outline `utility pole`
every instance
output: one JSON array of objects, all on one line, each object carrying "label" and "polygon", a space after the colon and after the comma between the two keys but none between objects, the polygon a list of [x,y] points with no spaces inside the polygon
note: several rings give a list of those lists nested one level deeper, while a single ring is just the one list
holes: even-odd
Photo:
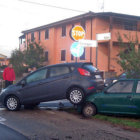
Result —
[{"label": "utility pole", "polygon": [[98,12],[104,12],[104,2],[105,4],[104,0],[98,0]]}]

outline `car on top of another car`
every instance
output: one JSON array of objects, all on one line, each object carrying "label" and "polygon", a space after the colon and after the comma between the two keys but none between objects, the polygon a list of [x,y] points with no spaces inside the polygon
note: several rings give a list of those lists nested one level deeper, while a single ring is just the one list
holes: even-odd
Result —
[{"label": "car on top of another car", "polygon": [[52,65],[46,66],[37,70],[36,71],[31,73],[15,84],[8,87],[2,90],[0,94],[0,102],[9,110],[19,110],[21,105],[31,106],[35,106],[41,102],[57,100],[64,99],[68,99],[71,103],[76,105],[82,103],[87,95],[88,95],[104,88],[104,82],[102,77],[101,76],[101,72],[90,63],[83,62],[79,62],[77,63],[67,63]]}]

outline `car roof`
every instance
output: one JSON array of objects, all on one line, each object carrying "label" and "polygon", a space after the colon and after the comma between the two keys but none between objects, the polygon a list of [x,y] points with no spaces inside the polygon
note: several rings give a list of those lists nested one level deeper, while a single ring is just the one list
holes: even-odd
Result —
[{"label": "car roof", "polygon": [[81,67],[82,65],[89,64],[93,65],[93,63],[89,62],[75,62],[71,63],[62,63],[51,65],[49,65],[42,67],[31,73],[30,73],[19,81],[18,83],[23,80],[23,79],[27,77],[35,72],[40,70],[43,69],[55,66],[63,66],[67,65],[68,66],[72,66]]},{"label": "car roof", "polygon": [[131,81],[138,80],[139,82],[140,79],[120,79],[117,81]]},{"label": "car roof", "polygon": [[93,65],[93,63],[89,62],[75,62],[71,63],[61,63],[52,65],[48,65],[41,68],[40,69],[48,67],[59,66],[65,66],[63,65],[71,66],[75,66],[79,67],[77,66],[81,67],[82,65],[89,64]]},{"label": "car roof", "polygon": [[[66,66],[64,65],[68,66],[72,66],[81,67],[86,64],[94,65],[92,64],[94,63],[88,62],[74,62],[72,63],[62,63],[51,65],[44,66],[40,68],[39,68],[35,71],[31,73],[33,73],[42,69],[49,68],[49,67],[62,66]],[[29,75],[25,76],[26,77]]]}]

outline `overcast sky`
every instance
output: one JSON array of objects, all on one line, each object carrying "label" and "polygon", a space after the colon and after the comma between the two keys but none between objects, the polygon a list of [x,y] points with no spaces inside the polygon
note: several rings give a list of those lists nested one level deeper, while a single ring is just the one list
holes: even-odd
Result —
[{"label": "overcast sky", "polygon": [[[4,54],[5,55],[10,56],[11,51],[19,47],[19,38],[18,38],[21,34],[22,31],[28,29],[39,26],[43,25],[57,21],[67,18],[82,14],[86,12],[92,11],[95,12],[99,12],[103,11],[102,6],[103,0],[0,0],[0,53]],[[140,16],[140,0],[104,0],[104,12],[112,12],[128,14]],[[78,11],[73,11],[45,6],[42,5],[49,5],[71,9],[77,10]],[[27,3],[27,1],[29,2],[40,3],[40,5],[35,4],[31,3]]]}]

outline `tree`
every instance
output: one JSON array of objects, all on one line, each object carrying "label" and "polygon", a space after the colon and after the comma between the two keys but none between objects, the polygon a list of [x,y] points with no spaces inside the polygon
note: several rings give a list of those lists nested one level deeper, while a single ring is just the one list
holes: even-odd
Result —
[{"label": "tree", "polygon": [[35,42],[31,43],[30,43],[26,50],[23,52],[17,49],[14,50],[11,55],[10,61],[11,65],[12,63],[16,74],[16,76],[20,76],[25,72],[27,71],[27,68],[31,68],[34,67],[38,68],[44,65],[43,64],[43,63],[45,60],[44,52],[42,46]]},{"label": "tree", "polygon": [[24,55],[20,50],[16,49],[12,52],[10,60],[11,65],[12,63],[13,65],[13,67],[15,71],[16,75],[17,76],[21,76],[22,74],[25,70],[25,66],[23,65],[24,63]]},{"label": "tree", "polygon": [[30,43],[26,51],[24,51],[24,62],[27,66],[31,68],[34,67],[38,68],[42,66],[43,66],[43,62],[45,61],[44,51],[42,47],[42,46],[35,42],[31,43]]},{"label": "tree", "polygon": [[119,33],[118,35],[118,39],[121,49],[119,53],[119,56],[118,63],[122,68],[124,72],[126,72],[128,78],[140,78],[140,49],[136,49],[135,46],[139,44],[138,41],[139,43],[138,39],[137,34],[134,40],[130,34],[129,36],[125,35],[124,36],[128,41],[128,43],[127,44],[123,43],[122,37],[121,37]]}]

